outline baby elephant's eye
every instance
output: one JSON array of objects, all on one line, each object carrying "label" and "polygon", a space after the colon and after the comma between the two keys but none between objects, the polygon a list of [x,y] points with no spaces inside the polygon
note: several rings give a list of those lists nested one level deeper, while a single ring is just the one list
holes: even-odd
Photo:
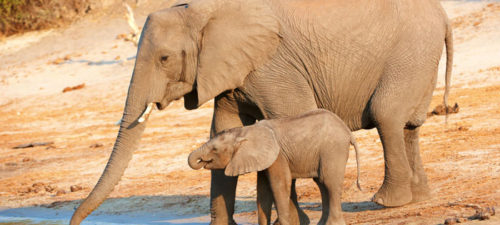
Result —
[{"label": "baby elephant's eye", "polygon": [[161,56],[160,59],[162,63],[164,63],[168,60],[168,56]]}]

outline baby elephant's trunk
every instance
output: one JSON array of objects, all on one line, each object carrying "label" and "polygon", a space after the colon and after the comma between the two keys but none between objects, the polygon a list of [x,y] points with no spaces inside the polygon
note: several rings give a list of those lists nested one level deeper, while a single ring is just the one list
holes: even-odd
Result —
[{"label": "baby elephant's trunk", "polygon": [[207,151],[205,150],[207,149],[205,145],[204,145],[199,148],[195,150],[189,155],[188,159],[188,163],[191,168],[195,170],[201,169],[201,168],[205,166],[206,162],[202,161],[201,159],[203,155],[205,155]]},{"label": "baby elephant's trunk", "polygon": [[351,139],[350,141],[352,145],[353,145],[355,150],[355,154],[357,166],[357,181],[356,181],[358,189],[361,191],[363,191],[362,190],[359,179],[360,179],[360,166],[359,153],[359,149],[356,141],[354,136],[351,133]]}]

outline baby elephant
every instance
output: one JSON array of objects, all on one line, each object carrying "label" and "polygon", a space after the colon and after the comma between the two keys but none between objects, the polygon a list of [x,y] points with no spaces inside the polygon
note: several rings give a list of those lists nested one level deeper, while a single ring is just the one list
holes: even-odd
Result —
[{"label": "baby elephant", "polygon": [[356,153],[358,179],[357,184],[359,189],[359,161],[357,144],[349,129],[337,115],[322,109],[309,112],[299,116],[280,119],[264,120],[252,125],[223,131],[202,146],[191,153],[188,160],[190,167],[194,169],[199,169],[203,167],[207,169],[225,169],[226,176],[235,176],[259,170],[257,186],[257,197],[259,224],[264,225],[269,224],[273,197],[278,213],[278,222],[282,225],[290,224],[292,220],[296,222],[295,218],[290,216],[290,196],[292,179],[301,178],[313,178],[318,185],[321,192],[323,209],[319,224],[345,224],[341,211],[341,195],[345,168],[349,153],[350,144],[354,145]]}]

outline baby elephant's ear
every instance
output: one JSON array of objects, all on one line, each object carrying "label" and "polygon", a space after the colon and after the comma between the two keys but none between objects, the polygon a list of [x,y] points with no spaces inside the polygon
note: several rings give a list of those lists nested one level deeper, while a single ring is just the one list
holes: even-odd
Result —
[{"label": "baby elephant's ear", "polygon": [[267,127],[260,125],[254,125],[243,128],[248,132],[242,132],[242,136],[237,139],[236,147],[237,148],[225,170],[225,176],[236,176],[251,172],[261,171],[268,168],[274,163],[278,156],[280,149],[275,136],[274,131]]}]

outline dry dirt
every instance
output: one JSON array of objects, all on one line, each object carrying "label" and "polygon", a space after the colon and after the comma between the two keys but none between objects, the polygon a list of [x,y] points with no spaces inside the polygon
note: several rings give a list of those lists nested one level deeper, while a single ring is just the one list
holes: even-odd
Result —
[{"label": "dry dirt", "polygon": [[[66,28],[31,33],[7,38],[0,46],[0,158],[0,224],[29,224],[33,223],[52,224],[67,223],[73,209],[89,192],[98,180],[110,154],[118,129],[115,123],[120,119],[134,62],[135,48],[133,44],[116,39],[117,35],[130,32],[125,19],[120,15],[89,17]],[[396,208],[382,208],[369,201],[382,182],[384,169],[381,143],[375,130],[355,132],[361,151],[362,172],[361,181],[365,191],[355,189],[355,157],[350,157],[344,183],[343,208],[347,224],[442,224],[448,218],[467,218],[475,215],[476,207],[495,206],[500,209],[500,3],[455,1],[444,1],[443,5],[453,21],[455,40],[455,57],[450,104],[457,102],[460,107],[459,113],[450,115],[446,125],[444,116],[430,116],[421,130],[421,153],[433,195],[431,200]],[[181,100],[162,111],[154,111],[149,120],[142,141],[122,179],[109,198],[86,222],[90,224],[124,223],[135,224],[163,223],[170,224],[196,224],[209,222],[209,191],[210,175],[208,171],[193,171],[187,165],[187,153],[208,139],[213,103],[208,103],[195,111],[186,111]],[[236,217],[237,223],[256,224],[255,201],[255,173],[240,177],[237,190]],[[320,214],[320,194],[311,180],[299,180],[297,189],[302,207],[314,223],[318,221]],[[159,3],[152,1],[135,10],[138,23],[142,24],[148,12],[168,4],[168,0]],[[445,63],[441,63],[438,83],[429,112],[442,101]],[[499,215],[483,221],[468,221],[467,224],[500,224]],[[51,144],[18,149],[12,147],[33,142],[54,142]],[[83,87],[62,93],[65,88],[76,87],[83,83]]]}]

